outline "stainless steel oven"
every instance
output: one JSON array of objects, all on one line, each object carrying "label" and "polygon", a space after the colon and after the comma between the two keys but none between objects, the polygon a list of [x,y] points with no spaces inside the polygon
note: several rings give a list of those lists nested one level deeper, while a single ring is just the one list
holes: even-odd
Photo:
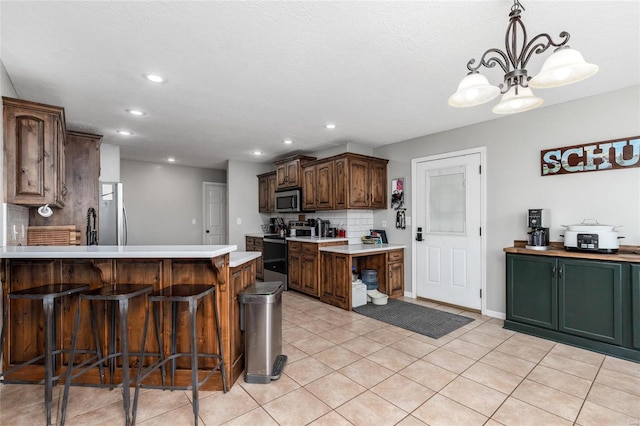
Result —
[{"label": "stainless steel oven", "polygon": [[288,270],[288,263],[287,242],[285,238],[275,237],[265,237],[263,240],[263,245],[264,277],[264,281],[282,281],[286,291],[288,288],[287,276]]}]

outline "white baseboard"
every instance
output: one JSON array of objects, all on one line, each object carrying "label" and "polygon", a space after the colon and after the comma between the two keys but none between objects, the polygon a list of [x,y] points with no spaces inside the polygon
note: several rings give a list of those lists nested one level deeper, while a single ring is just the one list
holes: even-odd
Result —
[{"label": "white baseboard", "polygon": [[506,314],[501,312],[486,310],[483,314],[487,316],[503,320],[506,319]]}]

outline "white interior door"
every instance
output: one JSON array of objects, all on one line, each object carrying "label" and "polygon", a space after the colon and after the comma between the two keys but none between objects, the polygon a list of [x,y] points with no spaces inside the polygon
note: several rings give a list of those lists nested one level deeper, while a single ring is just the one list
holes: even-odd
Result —
[{"label": "white interior door", "polygon": [[481,156],[479,152],[431,160],[420,161],[415,164],[416,206],[415,214],[416,239],[421,228],[422,240],[415,243],[416,292],[417,296],[473,309],[481,309],[482,267],[482,246],[481,227],[482,211]]},{"label": "white interior door", "polygon": [[204,190],[204,230],[203,243],[206,245],[223,245],[227,244],[227,199],[226,195],[227,191],[227,185],[225,184],[204,182],[203,186]]}]

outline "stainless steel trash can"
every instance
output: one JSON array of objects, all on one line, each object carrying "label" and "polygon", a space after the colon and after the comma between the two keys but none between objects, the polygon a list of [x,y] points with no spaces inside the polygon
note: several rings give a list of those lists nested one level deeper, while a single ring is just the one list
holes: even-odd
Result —
[{"label": "stainless steel trash can", "polygon": [[281,282],[254,283],[239,294],[240,312],[240,328],[244,331],[245,353],[245,382],[266,384],[279,378],[287,359],[282,353],[282,293],[285,285]]}]

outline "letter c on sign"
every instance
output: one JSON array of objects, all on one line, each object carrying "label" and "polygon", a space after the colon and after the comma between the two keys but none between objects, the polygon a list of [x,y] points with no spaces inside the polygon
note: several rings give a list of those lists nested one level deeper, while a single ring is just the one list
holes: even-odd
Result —
[{"label": "letter c on sign", "polygon": [[584,167],[584,163],[585,162],[581,161],[574,166],[570,166],[568,160],[571,155],[575,155],[582,159],[583,155],[583,147],[575,148],[566,150],[562,155],[562,166],[566,172],[579,172],[583,171]]}]

